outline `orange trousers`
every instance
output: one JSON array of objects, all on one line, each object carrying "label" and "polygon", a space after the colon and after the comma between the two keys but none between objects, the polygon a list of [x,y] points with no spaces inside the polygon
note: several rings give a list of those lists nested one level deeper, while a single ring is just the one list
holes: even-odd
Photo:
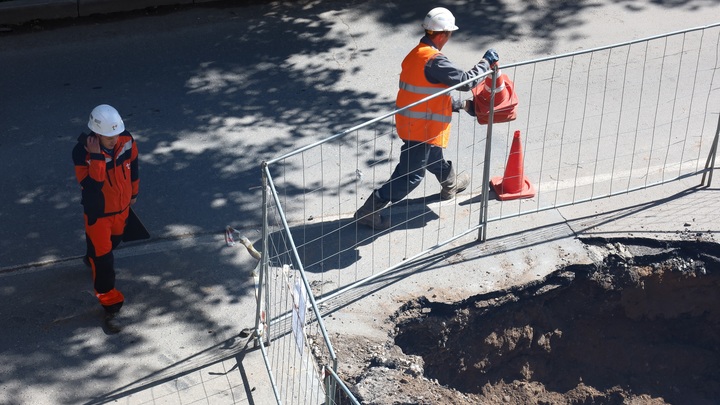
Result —
[{"label": "orange trousers", "polygon": [[91,265],[95,293],[100,303],[108,313],[117,313],[124,303],[124,295],[115,288],[115,274],[113,250],[120,244],[130,209],[126,209],[120,213],[111,216],[90,220],[87,215],[84,216],[88,259]]}]

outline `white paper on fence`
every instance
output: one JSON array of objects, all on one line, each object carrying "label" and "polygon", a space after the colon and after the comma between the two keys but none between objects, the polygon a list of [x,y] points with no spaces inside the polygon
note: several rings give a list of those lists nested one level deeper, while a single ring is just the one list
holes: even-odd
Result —
[{"label": "white paper on fence", "polygon": [[304,285],[300,279],[297,279],[295,283],[293,297],[293,317],[292,328],[298,350],[301,357],[303,353],[304,343],[306,304],[307,300],[306,295],[306,291]]}]

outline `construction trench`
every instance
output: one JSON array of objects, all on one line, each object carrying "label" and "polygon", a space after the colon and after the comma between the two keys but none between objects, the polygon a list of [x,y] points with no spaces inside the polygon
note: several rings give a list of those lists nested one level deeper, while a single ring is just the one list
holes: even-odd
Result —
[{"label": "construction trench", "polygon": [[698,240],[667,242],[645,239],[606,240],[602,239],[583,239],[589,248],[604,251],[603,259],[593,265],[571,265],[553,272],[542,280],[506,290],[479,295],[452,304],[433,302],[423,297],[406,303],[393,317],[396,327],[395,343],[405,355],[422,357],[424,378],[467,395],[471,402],[534,403],[557,404],[564,403],[711,404],[720,402],[720,246],[713,242]]}]

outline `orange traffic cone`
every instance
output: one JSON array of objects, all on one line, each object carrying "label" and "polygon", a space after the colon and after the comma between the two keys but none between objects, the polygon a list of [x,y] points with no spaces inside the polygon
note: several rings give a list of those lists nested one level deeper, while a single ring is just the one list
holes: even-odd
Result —
[{"label": "orange traffic cone", "polygon": [[498,196],[499,200],[508,200],[533,197],[536,192],[535,188],[524,174],[524,164],[522,148],[520,137],[520,131],[515,131],[507,164],[503,177],[493,177],[490,182]]},{"label": "orange traffic cone", "polygon": [[[518,100],[517,95],[514,90],[514,83],[509,79],[507,75],[503,74],[498,69],[495,87],[495,93],[493,122],[496,123],[508,122],[516,119]],[[477,119],[480,124],[487,124],[489,119],[490,111],[490,101],[492,93],[492,76],[487,76],[484,81],[483,85],[479,85],[472,89],[475,112]]]}]

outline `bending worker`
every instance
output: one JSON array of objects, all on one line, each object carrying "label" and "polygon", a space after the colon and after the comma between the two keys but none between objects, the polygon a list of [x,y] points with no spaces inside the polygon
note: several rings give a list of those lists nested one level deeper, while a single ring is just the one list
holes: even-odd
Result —
[{"label": "bending worker", "polygon": [[[365,203],[354,215],[358,223],[380,230],[390,228],[390,220],[380,215],[380,210],[389,204],[403,199],[420,184],[427,170],[435,176],[441,185],[441,199],[448,200],[467,188],[470,181],[468,173],[457,174],[455,164],[444,159],[443,150],[448,144],[452,113],[463,108],[462,101],[446,94],[396,114],[396,128],[398,136],[403,140],[399,162],[389,180],[371,194]],[[427,14],[422,25],[426,32],[419,44],[403,59],[396,107],[401,108],[488,71],[498,60],[498,53],[492,49],[487,50],[481,61],[468,71],[462,71],[440,52],[457,28],[453,14],[445,8],[436,7]],[[484,79],[479,78],[457,89],[468,92]]]},{"label": "bending worker", "polygon": [[113,251],[121,241],[128,216],[130,205],[136,203],[139,187],[138,159],[138,150],[132,135],[126,131],[124,123],[116,109],[104,104],[94,108],[90,115],[88,126],[91,131],[89,135],[81,134],[72,153],[77,180],[81,186],[87,248],[87,258],[92,269],[95,294],[105,311],[105,323],[112,333],[120,330],[114,320],[124,301],[124,295],[115,288],[115,275]]}]

